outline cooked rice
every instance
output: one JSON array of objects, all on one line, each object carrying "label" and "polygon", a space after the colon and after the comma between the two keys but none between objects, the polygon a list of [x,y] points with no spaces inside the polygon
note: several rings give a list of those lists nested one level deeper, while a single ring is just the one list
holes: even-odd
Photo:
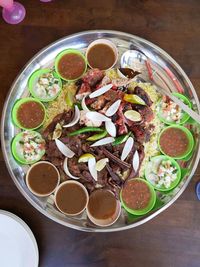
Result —
[{"label": "cooked rice", "polygon": [[68,92],[72,92],[73,95],[75,95],[77,87],[76,86],[74,82],[63,85],[63,86],[62,90],[58,97],[53,101],[49,103],[48,104],[46,111],[46,119],[43,128],[46,128],[52,121],[55,116],[59,114],[69,110],[71,108],[67,105],[66,98]]},{"label": "cooked rice", "polygon": [[151,107],[154,114],[154,118],[152,122],[151,122],[155,127],[149,141],[150,142],[144,143],[144,150],[145,156],[141,165],[139,176],[142,177],[144,176],[145,167],[150,158],[154,156],[159,155],[160,153],[158,145],[158,138],[159,134],[164,126],[164,125],[160,120],[157,115],[156,108],[156,106],[161,96],[158,93],[155,86],[150,84],[151,83],[137,83],[135,82],[130,85],[134,86],[139,86],[143,89],[145,90],[145,91],[149,96],[153,102],[152,106]]}]

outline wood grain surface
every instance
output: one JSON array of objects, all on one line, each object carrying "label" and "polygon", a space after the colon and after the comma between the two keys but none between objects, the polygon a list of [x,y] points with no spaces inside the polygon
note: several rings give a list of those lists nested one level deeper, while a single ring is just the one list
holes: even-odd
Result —
[{"label": "wood grain surface", "polygon": [[[8,25],[0,18],[0,109],[2,110],[6,95],[13,80],[25,63],[39,50],[50,43],[68,34],[91,29],[107,29],[118,30],[134,34],[147,39],[158,45],[174,57],[187,73],[200,96],[200,0],[170,0],[166,1],[158,0],[83,0],[79,1],[65,0],[55,0],[50,3],[43,3],[38,0],[18,0],[25,5],[27,13],[25,20],[17,26]],[[171,207],[148,223],[132,230],[106,234],[97,234],[80,232],[66,228],[51,221],[32,207],[19,192],[10,178],[1,153],[0,158],[0,208],[13,212],[22,218],[30,227],[35,235],[39,246],[41,267],[156,267],[200,267],[200,203],[196,198],[194,190],[196,182],[200,179],[200,167],[196,172],[189,186],[179,199]]]}]

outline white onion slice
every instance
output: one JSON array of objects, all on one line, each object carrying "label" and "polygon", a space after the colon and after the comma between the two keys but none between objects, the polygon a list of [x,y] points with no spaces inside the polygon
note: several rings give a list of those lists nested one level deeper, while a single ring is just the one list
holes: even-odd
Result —
[{"label": "white onion slice", "polygon": [[85,95],[82,100],[81,105],[83,110],[86,111],[90,111],[88,107],[86,105],[85,100],[88,95]]},{"label": "white onion slice", "polygon": [[80,117],[80,111],[78,107],[76,105],[75,107],[75,112],[73,120],[69,123],[63,126],[65,128],[66,128],[70,127],[74,125],[79,121]]},{"label": "white onion slice", "polygon": [[102,121],[100,122],[107,121],[111,121],[111,119],[102,114],[95,111],[90,111],[86,113],[86,117],[90,120],[95,122],[96,121]]},{"label": "white onion slice", "polygon": [[96,161],[95,156],[94,158],[90,158],[88,161],[88,168],[90,172],[90,173],[96,182],[97,180],[97,171],[95,167],[96,165]]},{"label": "white onion slice", "polygon": [[105,124],[106,131],[113,137],[116,137],[116,128],[115,124],[111,121],[106,121]]},{"label": "white onion slice", "polygon": [[71,158],[76,154],[70,149],[62,142],[58,139],[55,139],[55,144],[56,142],[57,147],[62,154],[66,157]]},{"label": "white onion slice", "polygon": [[91,98],[97,97],[103,94],[111,89],[113,85],[111,84],[107,84],[109,85],[106,85],[98,89],[89,95],[90,99]]},{"label": "white onion slice", "polygon": [[131,151],[134,143],[134,139],[131,137],[129,137],[126,142],[123,149],[121,156],[121,160],[124,161],[127,157],[128,155]]},{"label": "white onion slice", "polygon": [[133,156],[133,158],[132,165],[135,172],[137,172],[139,167],[139,155],[137,150],[136,150]]},{"label": "white onion slice", "polygon": [[66,174],[68,176],[73,179],[80,179],[80,177],[75,176],[70,173],[68,167],[68,158],[66,157],[64,161],[63,166],[64,171]]},{"label": "white onion slice", "polygon": [[115,114],[119,108],[120,104],[121,104],[121,100],[118,100],[114,102],[107,110],[105,114],[105,115],[109,117]]},{"label": "white onion slice", "polygon": [[99,146],[104,145],[111,143],[115,141],[115,138],[111,137],[108,137],[101,139],[92,144],[91,147]]}]

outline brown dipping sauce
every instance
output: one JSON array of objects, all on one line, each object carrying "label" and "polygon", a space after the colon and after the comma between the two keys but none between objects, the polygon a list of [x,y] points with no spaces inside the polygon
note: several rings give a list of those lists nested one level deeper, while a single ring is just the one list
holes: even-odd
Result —
[{"label": "brown dipping sauce", "polygon": [[37,163],[31,167],[27,174],[27,184],[32,193],[36,193],[37,195],[46,196],[52,193],[55,189],[58,184],[60,177],[58,172],[56,168],[51,164],[47,162],[40,162],[38,163]]},{"label": "brown dipping sauce", "polygon": [[173,157],[178,157],[183,155],[188,151],[189,145],[189,140],[186,133],[180,129],[176,128],[168,128],[161,134],[160,139],[160,146],[163,152],[167,155]]},{"label": "brown dipping sauce", "polygon": [[88,200],[87,192],[84,189],[79,182],[71,181],[70,182],[66,182],[62,183],[56,193],[56,197],[55,199],[56,205],[61,212],[68,215],[77,215],[83,211],[87,204]]},{"label": "brown dipping sauce", "polygon": [[89,65],[93,68],[97,68],[101,70],[105,70],[110,68],[111,67],[112,67],[115,62],[116,58],[116,56],[113,50],[109,45],[105,44],[97,44],[93,46],[92,46],[87,53],[87,58]]},{"label": "brown dipping sauce", "polygon": [[43,121],[45,116],[45,112],[43,107],[40,103],[33,101],[29,101],[20,105],[17,111],[17,119],[21,126],[27,129],[31,129],[36,128],[41,125],[41,124]]},{"label": "brown dipping sauce", "polygon": [[73,80],[79,78],[83,74],[85,70],[86,64],[82,56],[74,53],[69,53],[64,55],[60,58],[60,59],[58,63],[58,71],[60,75],[64,78],[68,80]]},{"label": "brown dipping sauce", "polygon": [[143,209],[147,207],[151,199],[151,194],[150,190],[148,186],[145,182],[139,181],[135,179],[126,182],[124,187],[122,190],[122,198],[127,207],[134,210],[139,210]]},{"label": "brown dipping sauce", "polygon": [[115,197],[111,192],[107,190],[100,189],[95,191],[90,195],[88,206],[88,210],[92,217],[93,217],[96,219],[105,220],[111,218],[115,215],[117,207],[117,202]]}]

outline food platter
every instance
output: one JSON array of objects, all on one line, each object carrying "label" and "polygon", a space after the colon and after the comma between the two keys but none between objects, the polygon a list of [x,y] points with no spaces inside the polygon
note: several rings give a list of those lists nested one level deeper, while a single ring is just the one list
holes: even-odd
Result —
[{"label": "food platter", "polygon": [[171,205],[184,191],[193,175],[198,163],[200,151],[199,140],[199,130],[198,126],[195,122],[191,122],[190,129],[193,133],[195,141],[193,152],[190,158],[182,164],[182,178],[177,187],[166,193],[157,192],[157,200],[152,210],[146,214],[138,216],[134,214],[128,213],[122,208],[120,216],[115,223],[106,227],[101,227],[92,223],[88,220],[85,212],[73,217],[64,215],[55,208],[54,201],[54,194],[47,197],[39,197],[32,194],[26,185],[24,177],[29,167],[26,165],[19,164],[14,160],[11,149],[11,142],[13,138],[20,130],[13,125],[11,115],[14,104],[20,98],[29,97],[27,86],[29,78],[36,70],[40,69],[51,68],[54,64],[54,60],[59,53],[66,49],[76,49],[84,53],[90,43],[98,39],[103,38],[112,41],[117,47],[119,55],[117,65],[119,68],[121,55],[128,50],[137,50],[146,55],[151,62],[153,73],[158,73],[164,82],[164,86],[173,92],[177,92],[177,89],[184,88],[182,93],[192,102],[193,110],[199,113],[200,109],[198,98],[194,89],[189,79],[181,68],[168,54],[158,47],[151,43],[139,37],[125,33],[113,31],[107,31],[100,30],[96,31],[90,31],[78,33],[61,39],[45,48],[36,55],[31,60],[20,73],[12,86],[5,103],[2,117],[1,136],[3,154],[9,171],[13,180],[20,191],[30,203],[42,213],[53,220],[59,223],[72,228],[85,231],[102,232],[107,232],[123,230],[138,226],[146,222],[154,217]]}]

